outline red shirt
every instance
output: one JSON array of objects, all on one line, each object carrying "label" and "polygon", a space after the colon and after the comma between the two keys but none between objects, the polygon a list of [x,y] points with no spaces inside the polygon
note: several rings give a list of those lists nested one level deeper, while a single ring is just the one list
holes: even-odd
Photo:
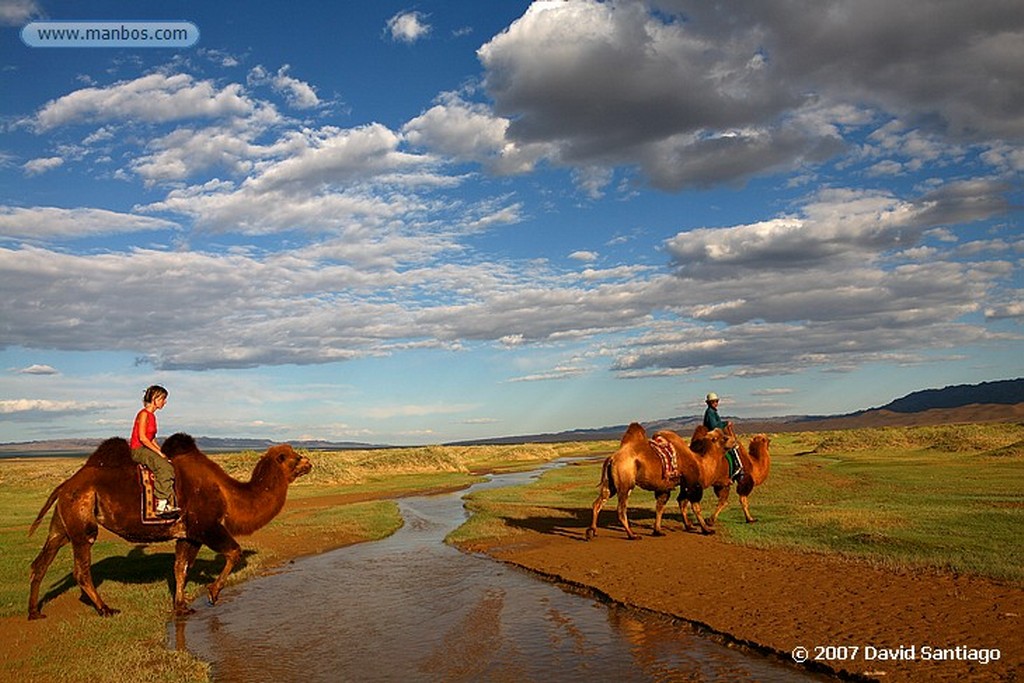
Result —
[{"label": "red shirt", "polygon": [[135,449],[143,446],[140,436],[138,432],[139,428],[139,418],[143,412],[149,413],[146,426],[146,432],[145,436],[151,441],[155,438],[157,431],[157,422],[155,412],[151,412],[143,408],[136,416],[133,426],[130,442],[130,448]]}]

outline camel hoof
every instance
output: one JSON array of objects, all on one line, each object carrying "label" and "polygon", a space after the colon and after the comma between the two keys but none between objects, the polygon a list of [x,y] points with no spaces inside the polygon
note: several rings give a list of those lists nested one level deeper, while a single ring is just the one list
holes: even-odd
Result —
[{"label": "camel hoof", "polygon": [[702,529],[702,533],[705,535],[713,535],[716,533],[714,529],[709,527],[707,527]]},{"label": "camel hoof", "polygon": [[46,619],[47,615],[41,612],[30,612],[28,616],[28,620],[32,621],[33,620]]},{"label": "camel hoof", "polygon": [[665,536],[665,532],[661,531],[663,530],[656,529],[652,532],[652,536],[659,537]]},{"label": "camel hoof", "polygon": [[712,518],[706,521],[708,527],[714,527],[716,522],[716,520]]},{"label": "camel hoof", "polygon": [[596,530],[592,528],[588,528],[586,531],[585,537],[586,541],[589,541],[596,536]]},{"label": "camel hoof", "polygon": [[176,617],[186,617],[194,614],[196,610],[187,606],[175,607],[174,613]]},{"label": "camel hoof", "polygon": [[113,616],[120,613],[120,610],[105,606],[101,609],[97,610],[100,616],[105,617]]}]

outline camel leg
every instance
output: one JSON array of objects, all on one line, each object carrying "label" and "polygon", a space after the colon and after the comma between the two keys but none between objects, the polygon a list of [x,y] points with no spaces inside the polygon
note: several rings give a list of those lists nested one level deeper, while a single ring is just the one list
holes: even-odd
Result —
[{"label": "camel leg", "polygon": [[637,535],[631,530],[628,519],[628,501],[631,490],[620,490],[618,494],[618,501],[617,510],[618,518],[627,535],[630,540],[640,540],[641,537]]},{"label": "camel leg", "polygon": [[685,531],[690,531],[694,528],[689,519],[689,502],[681,493],[680,496],[677,500],[681,518]]},{"label": "camel leg", "polygon": [[85,539],[71,541],[74,555],[74,566],[73,571],[74,577],[82,591],[92,603],[100,616],[109,616],[119,613],[119,610],[107,606],[100,596],[93,582],[91,575],[91,548],[96,539],[94,534]]},{"label": "camel leg", "polygon": [[28,616],[29,620],[45,618],[46,615],[41,612],[39,601],[39,595],[41,584],[50,566],[60,549],[70,541],[60,521],[60,516],[54,513],[47,538],[39,554],[31,564],[30,579],[30,592],[28,610]]},{"label": "camel leg", "polygon": [[665,535],[662,529],[662,519],[665,506],[671,493],[670,491],[656,493],[656,513],[654,529],[652,536],[663,536]]},{"label": "camel leg", "polygon": [[185,591],[188,571],[193,564],[198,553],[202,545],[185,539],[180,539],[176,542],[174,571],[175,583],[174,611],[177,616],[185,616],[195,611],[187,606]]},{"label": "camel leg", "polygon": [[592,517],[592,522],[586,533],[586,540],[591,540],[596,534],[599,514],[603,506],[610,496],[610,494],[607,490],[603,488],[594,502],[592,508],[593,512]]},{"label": "camel leg", "polygon": [[714,526],[718,517],[727,506],[731,487],[725,486],[727,487],[716,487],[715,491],[718,498],[716,509],[710,519],[706,520],[709,526]]},{"label": "camel leg", "polygon": [[758,520],[752,516],[749,509],[749,501],[748,496],[742,494],[739,498],[742,509],[747,523],[753,523]]},{"label": "camel leg", "polygon": [[208,546],[225,557],[225,566],[215,581],[207,587],[209,601],[211,605],[216,604],[220,593],[223,588],[227,578],[242,555],[240,546],[222,526],[215,530],[212,539],[205,539]]},{"label": "camel leg", "polygon": [[714,529],[707,524],[702,514],[701,506],[699,502],[691,502],[692,507],[698,523],[701,528],[703,534],[713,534],[715,533]]}]

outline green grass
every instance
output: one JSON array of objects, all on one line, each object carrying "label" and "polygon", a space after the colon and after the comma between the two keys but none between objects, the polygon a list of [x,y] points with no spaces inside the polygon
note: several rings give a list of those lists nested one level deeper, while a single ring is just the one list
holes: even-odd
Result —
[{"label": "green grass", "polygon": [[[757,525],[744,525],[736,497],[719,520],[719,534],[726,542],[807,552],[835,553],[883,565],[969,573],[1017,582],[1024,581],[1024,558],[1019,540],[1024,524],[1024,425],[973,425],[893,430],[867,430],[773,435],[771,477],[750,496]],[[494,538],[512,542],[525,528],[586,527],[595,495],[602,455],[615,451],[615,442],[518,446],[446,447],[310,453],[315,470],[292,486],[286,507],[267,529],[241,541],[246,554],[230,583],[252,577],[294,556],[387,536],[400,525],[395,497],[416,492],[461,488],[477,480],[482,472],[524,469],[561,456],[592,456],[548,473],[530,485],[475,493],[467,502],[474,516],[448,538],[455,543]],[[94,576],[105,599],[123,613],[103,620],[87,605],[74,603],[69,615],[29,624],[25,621],[29,564],[41,548],[45,526],[29,539],[25,532],[51,490],[81,465],[81,459],[0,460],[0,619],[8,620],[17,638],[32,637],[30,649],[23,640],[9,641],[0,651],[0,675],[5,680],[70,681],[207,681],[208,667],[187,653],[166,647],[166,626],[170,618],[173,545],[133,546],[105,533],[93,549]],[[71,574],[71,552],[63,549],[43,583],[43,596],[78,595]],[[221,559],[204,548],[190,576],[190,596],[196,596],[221,568]],[[246,480],[260,454],[248,452],[213,456],[235,477]],[[653,495],[637,491],[630,507],[653,509]],[[680,529],[677,513],[666,514],[669,532]]]},{"label": "green grass", "polygon": [[[76,601],[65,616],[27,623],[28,567],[42,546],[49,517],[30,539],[26,531],[50,492],[82,465],[83,458],[0,459],[0,587],[0,614],[17,638],[0,648],[0,676],[3,680],[72,681],[208,681],[209,668],[186,652],[166,648],[166,628],[171,616],[173,546],[171,542],[136,547],[104,531],[92,550],[94,582],[108,603],[122,612],[115,617],[101,620],[90,606]],[[433,447],[308,453],[315,465],[312,472],[292,485],[287,506],[267,528],[241,540],[245,557],[230,577],[229,586],[257,575],[295,556],[326,551],[347,544],[384,538],[402,525],[394,497],[412,493],[463,488],[480,479],[480,472],[530,468],[568,453],[589,452],[591,444],[465,447]],[[72,562],[70,547],[63,548],[51,566],[42,585],[43,609],[47,614],[47,601],[79,594],[71,574]],[[189,596],[195,598],[223,567],[222,559],[204,547],[190,573]],[[231,476],[246,481],[261,453],[245,452],[212,455]]]},{"label": "green grass", "polygon": [[[837,554],[883,566],[967,573],[1016,582],[1024,582],[1024,553],[1019,539],[1024,529],[1024,461],[1019,445],[1024,437],[1024,425],[1000,424],[772,435],[772,471],[767,482],[751,494],[751,509],[759,523],[744,524],[735,490],[719,520],[718,533],[727,542],[760,547]],[[523,487],[473,493],[469,505],[475,516],[448,537],[451,543],[493,539],[514,539],[528,520],[532,526],[588,526],[601,466],[597,461],[584,466],[568,467],[548,473],[539,482]],[[631,509],[654,510],[653,495],[639,490],[630,499]],[[673,499],[666,513],[667,529],[678,531],[680,523]],[[713,493],[705,492],[704,510],[713,509]]]}]

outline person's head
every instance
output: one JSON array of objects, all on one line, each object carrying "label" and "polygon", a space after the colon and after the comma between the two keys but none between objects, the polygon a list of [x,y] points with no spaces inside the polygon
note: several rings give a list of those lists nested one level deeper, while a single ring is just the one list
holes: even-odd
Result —
[{"label": "person's head", "polygon": [[709,392],[706,397],[706,402],[709,406],[713,407],[717,407],[719,402],[719,398],[717,394],[713,392]]},{"label": "person's head", "polygon": [[145,390],[143,399],[144,405],[155,405],[159,401],[161,407],[166,401],[169,392],[163,387],[159,385],[152,385]]}]

